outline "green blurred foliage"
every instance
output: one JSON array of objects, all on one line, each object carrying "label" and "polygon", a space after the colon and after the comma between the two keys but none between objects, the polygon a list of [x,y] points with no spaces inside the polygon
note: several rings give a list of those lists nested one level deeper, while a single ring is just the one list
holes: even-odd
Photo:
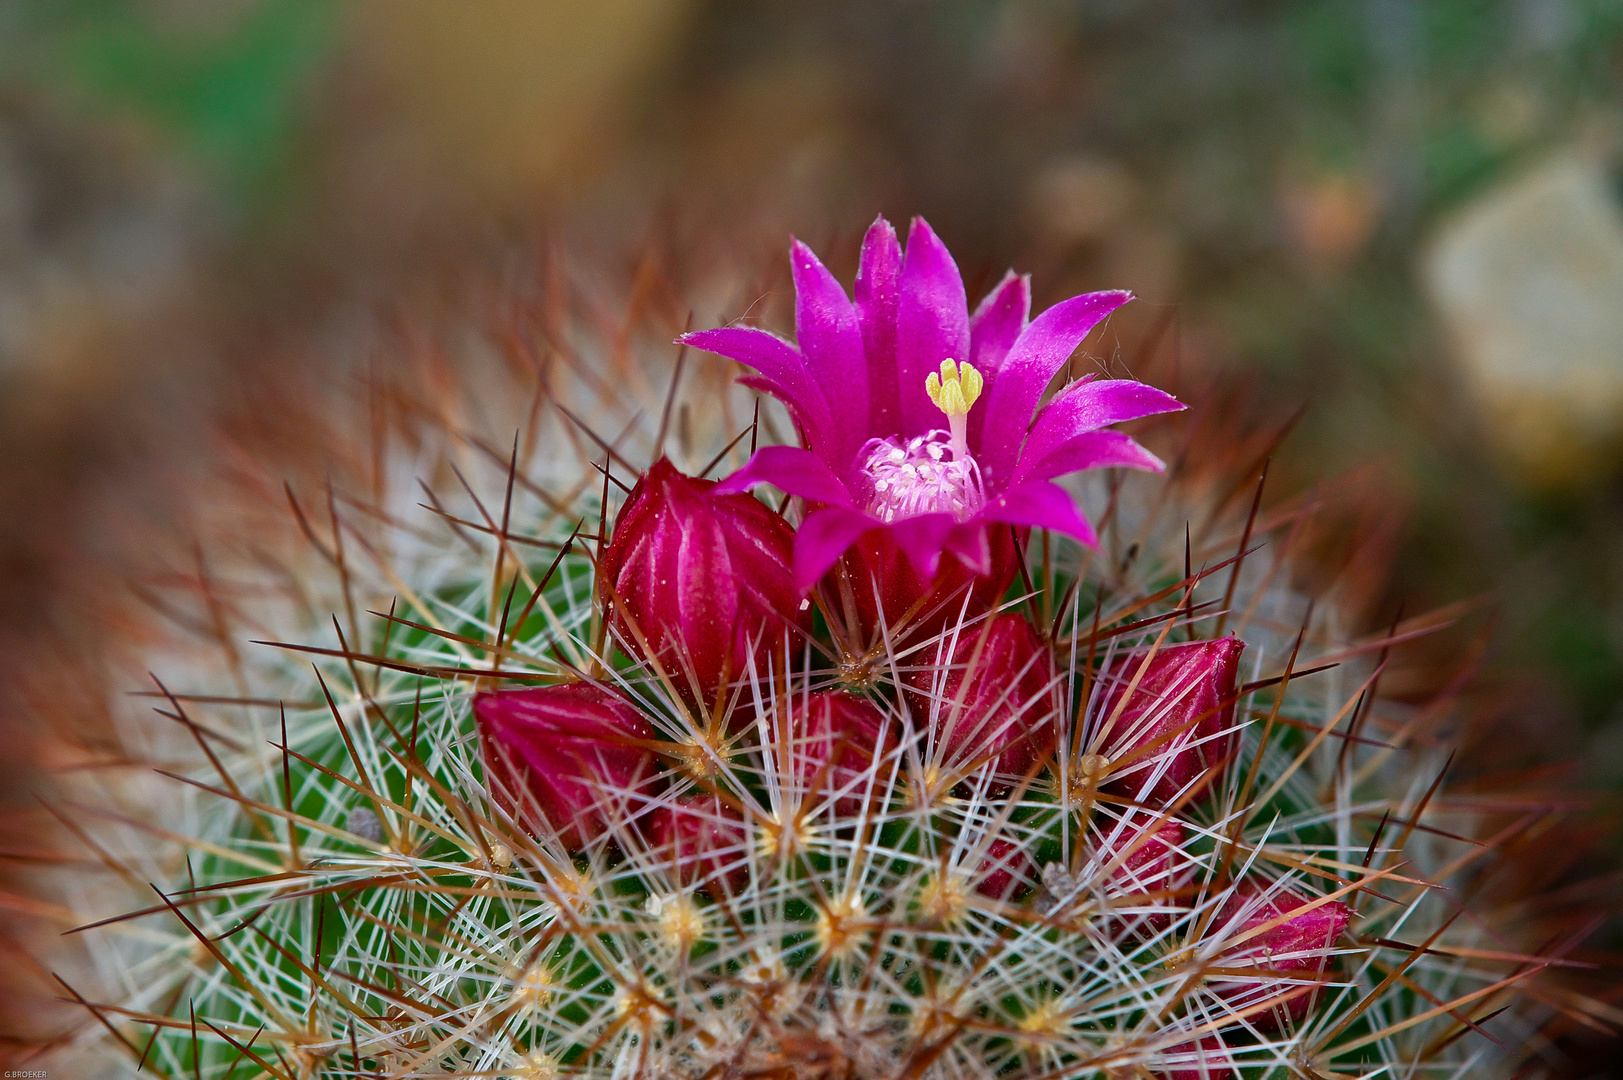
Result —
[{"label": "green blurred foliage", "polygon": [[109,0],[17,0],[8,16],[7,47],[0,48],[0,83],[26,86],[106,122],[140,124],[165,150],[198,167],[228,206],[241,211],[280,194],[281,172],[315,103],[311,88],[340,41],[342,7],[337,0],[258,0],[210,5]]}]

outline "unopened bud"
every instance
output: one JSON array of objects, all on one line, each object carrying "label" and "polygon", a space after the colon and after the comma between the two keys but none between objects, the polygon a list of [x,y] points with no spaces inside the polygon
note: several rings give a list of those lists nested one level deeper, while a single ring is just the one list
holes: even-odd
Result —
[{"label": "unopened bud", "polygon": [[1012,900],[1029,885],[1035,875],[1035,866],[1028,847],[1005,838],[998,838],[991,843],[978,868],[979,879],[975,886],[977,892],[984,896],[1000,900]]},{"label": "unopened bud", "polygon": [[872,530],[857,540],[825,581],[836,596],[843,596],[840,577],[846,575],[862,634],[871,638],[879,632],[882,623],[892,641],[920,641],[965,617],[972,618],[990,611],[1001,601],[1017,573],[1018,561],[1023,558],[1026,530],[1011,530],[1007,525],[986,525],[988,559],[984,567],[972,567],[953,554],[943,554],[934,578],[924,579],[887,529]]},{"label": "unopened bud", "polygon": [[735,895],[749,882],[747,836],[740,813],[713,795],[693,794],[677,798],[674,802],[656,808],[648,823],[648,839],[653,850],[671,870],[678,885],[699,887],[717,896],[722,889]]},{"label": "unopened bud", "polygon": [[789,734],[794,770],[815,805],[830,793],[839,792],[835,800],[835,812],[843,818],[858,815],[869,797],[883,798],[889,776],[882,766],[879,774],[873,776],[875,763],[895,741],[887,735],[886,717],[872,704],[859,696],[839,691],[825,691],[795,696],[791,704]]},{"label": "unopened bud", "polygon": [[[1107,788],[1158,810],[1185,796],[1187,801],[1199,800],[1210,788],[1231,747],[1239,658],[1245,644],[1234,635],[1221,639],[1163,646],[1148,656],[1131,656],[1115,664],[1099,681],[1100,706],[1092,711],[1096,730],[1104,730],[1103,753],[1112,761],[1112,772]],[[1123,706],[1121,700],[1131,686],[1132,695]],[[1214,771],[1196,783],[1209,769]]]},{"label": "unopened bud", "polygon": [[790,570],[794,533],[781,517],[748,494],[715,495],[714,482],[684,476],[663,457],[640,479],[622,507],[599,567],[600,592],[616,636],[626,650],[642,661],[656,660],[678,691],[694,703],[707,703],[725,683],[742,675],[752,660],[758,673],[765,670],[775,649],[781,652],[787,631],[803,626],[808,616]]},{"label": "unopened bud", "polygon": [[1235,944],[1218,962],[1225,969],[1253,967],[1259,970],[1254,977],[1229,975],[1213,980],[1214,987],[1238,1009],[1275,997],[1291,996],[1272,1011],[1253,1016],[1252,1023],[1265,1030],[1278,1027],[1281,1012],[1300,1022],[1307,1014],[1317,990],[1302,987],[1322,979],[1332,949],[1351,919],[1349,906],[1337,900],[1292,915],[1312,901],[1292,890],[1276,889],[1266,895],[1260,887],[1243,881],[1223,906],[1213,924],[1212,932],[1230,940],[1243,937],[1249,932],[1287,916],[1281,923]]},{"label": "unopened bud", "polygon": [[1189,879],[1189,867],[1180,855],[1185,838],[1184,826],[1176,820],[1148,819],[1139,813],[1107,829],[1098,858],[1102,866],[1113,866],[1105,879],[1111,913],[1118,918],[1144,916],[1150,927],[1160,930],[1170,924],[1170,914],[1177,901],[1172,895]]},{"label": "unopened bud", "polygon": [[499,804],[534,826],[538,814],[571,850],[603,832],[616,795],[630,792],[655,772],[654,752],[645,744],[656,737],[653,729],[637,709],[607,689],[585,682],[476,695],[474,709],[485,751],[486,767]]},{"label": "unopened bud", "polygon": [[1221,1038],[1214,1034],[1163,1051],[1162,1058],[1166,1064],[1153,1074],[1163,1080],[1233,1080],[1237,1075],[1231,1054]]},{"label": "unopened bud", "polygon": [[1030,624],[1019,615],[1005,614],[959,632],[949,659],[946,652],[953,639],[949,638],[936,647],[934,663],[908,676],[911,702],[928,717],[947,764],[969,765],[987,758],[996,758],[996,771],[1006,780],[1022,777],[1053,751],[1059,714],[1049,651]]}]

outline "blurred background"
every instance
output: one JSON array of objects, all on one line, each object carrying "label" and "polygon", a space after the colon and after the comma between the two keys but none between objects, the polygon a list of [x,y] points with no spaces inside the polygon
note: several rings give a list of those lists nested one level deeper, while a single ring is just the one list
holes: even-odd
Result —
[{"label": "blurred background", "polygon": [[0,635],[24,634],[49,618],[68,552],[116,550],[120,539],[92,510],[110,492],[137,493],[159,459],[201,451],[210,404],[251,375],[319,361],[351,312],[388,305],[399,282],[428,263],[495,259],[508,236],[543,225],[632,259],[660,235],[780,256],[790,230],[850,263],[856,237],[876,213],[929,216],[975,286],[1011,263],[1034,274],[1044,299],[1098,286],[1135,289],[1128,329],[1174,325],[1181,348],[1247,392],[1263,415],[1304,413],[1280,460],[1282,490],[1373,461],[1404,519],[1388,611],[1485,596],[1494,621],[1493,665],[1539,702],[1531,752],[1583,760],[1592,783],[1623,786],[1623,0],[568,0],[12,0],[0,5],[0,570]]}]

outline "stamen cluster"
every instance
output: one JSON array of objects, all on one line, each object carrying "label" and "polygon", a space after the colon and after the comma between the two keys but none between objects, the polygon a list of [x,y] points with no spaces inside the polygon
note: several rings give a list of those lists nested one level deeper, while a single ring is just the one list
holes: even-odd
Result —
[{"label": "stamen cluster", "polygon": [[868,441],[859,454],[860,467],[870,491],[864,508],[879,521],[888,523],[925,514],[946,513],[963,522],[977,512],[985,502],[978,465],[966,452],[960,456],[954,449],[947,432],[933,431],[906,441],[895,436]]}]

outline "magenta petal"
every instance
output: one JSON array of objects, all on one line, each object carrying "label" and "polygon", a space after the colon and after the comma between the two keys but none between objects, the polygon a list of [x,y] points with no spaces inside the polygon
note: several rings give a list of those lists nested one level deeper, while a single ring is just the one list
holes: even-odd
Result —
[{"label": "magenta petal", "polygon": [[961,275],[945,246],[922,218],[913,219],[901,275],[897,316],[896,373],[901,424],[898,433],[908,439],[944,425],[944,417],[930,399],[925,386],[926,377],[946,359],[962,360],[968,358],[970,343],[967,301]]},{"label": "magenta petal", "polygon": [[987,503],[976,516],[977,520],[1041,528],[1071,536],[1090,547],[1097,544],[1096,534],[1077,508],[1070,494],[1051,482],[1029,481],[1017,485]]},{"label": "magenta petal", "polygon": [[898,403],[896,361],[897,318],[902,252],[893,227],[882,217],[877,217],[865,236],[854,290],[868,375],[868,431],[887,434],[899,431],[901,416]]},{"label": "magenta petal", "polygon": [[871,529],[883,527],[883,523],[861,512],[841,507],[832,507],[816,511],[806,517],[796,534],[793,560],[796,585],[804,592],[810,590],[863,533]]},{"label": "magenta petal", "polygon": [[1043,391],[1081,342],[1105,316],[1132,298],[1125,290],[1085,294],[1052,306],[1032,321],[1013,346],[995,378],[988,381],[981,407],[985,410],[978,459],[983,476],[995,491],[1009,483],[1016,457]]},{"label": "magenta petal", "polygon": [[985,525],[974,522],[956,525],[944,540],[943,551],[955,556],[970,570],[979,575],[987,575],[992,572],[990,546]]},{"label": "magenta petal", "polygon": [[[1020,453],[1021,462],[1037,463],[1077,435],[1114,424],[1156,414],[1183,410],[1186,406],[1162,390],[1133,380],[1099,380],[1075,382],[1058,393],[1037,419]],[[1017,466],[1015,476],[1021,475]]]},{"label": "magenta petal", "polygon": [[1077,435],[1054,449],[1032,465],[1023,454],[1014,471],[1013,482],[1017,485],[1029,480],[1048,480],[1081,470],[1116,467],[1130,467],[1155,472],[1164,471],[1164,463],[1126,434],[1118,431],[1091,431]]},{"label": "magenta petal", "polygon": [[777,387],[772,392],[790,408],[806,439],[815,449],[827,448],[831,424],[829,409],[823,394],[812,378],[803,358],[793,345],[768,332],[750,327],[723,327],[684,335],[677,341],[734,360],[754,369]]},{"label": "magenta petal", "polygon": [[[970,360],[988,384],[992,382],[1012,346],[1026,326],[1030,308],[1029,276],[1016,275],[1011,269],[997,287],[984,298],[970,319]],[[968,419],[967,439],[971,449],[979,448],[985,410],[971,410]]]},{"label": "magenta petal", "polygon": [[970,346],[969,359],[989,382],[1028,323],[1030,307],[1030,278],[1010,270],[999,284],[983,299],[970,319]]},{"label": "magenta petal", "polygon": [[868,373],[857,312],[839,283],[804,243],[795,240],[791,250],[791,264],[796,293],[796,333],[800,349],[812,377],[822,391],[826,402],[839,402],[839,408],[831,411],[830,437],[833,441],[831,460],[844,461],[854,455],[858,445],[865,439],[868,415]]},{"label": "magenta petal", "polygon": [[934,578],[939,568],[940,558],[948,536],[957,525],[956,519],[949,513],[930,513],[893,521],[889,527],[898,547],[907,557],[921,579],[928,581]]},{"label": "magenta petal", "polygon": [[768,483],[787,493],[809,501],[850,508],[852,504],[849,492],[821,458],[809,451],[794,447],[771,446],[759,449],[745,465],[722,481],[715,489],[716,494],[723,495],[744,491],[757,484]]}]

